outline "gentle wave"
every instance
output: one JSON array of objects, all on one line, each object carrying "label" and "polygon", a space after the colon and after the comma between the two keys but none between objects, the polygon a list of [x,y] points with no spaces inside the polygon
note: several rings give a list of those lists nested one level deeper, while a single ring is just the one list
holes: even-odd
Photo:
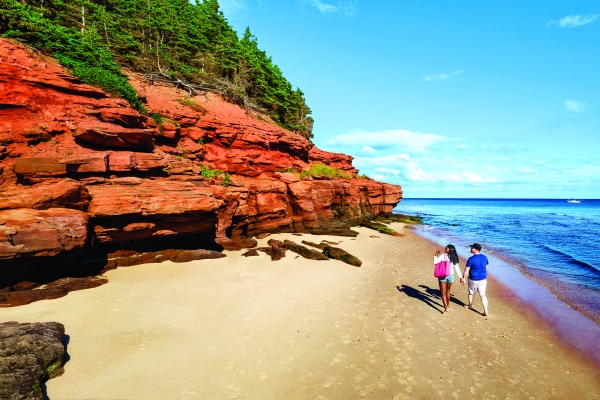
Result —
[{"label": "gentle wave", "polygon": [[578,259],[568,253],[551,247],[551,246],[540,244],[539,246],[548,251],[559,256],[563,257],[565,261],[571,264],[588,269],[595,272],[600,273],[600,268],[599,268],[584,261]]}]

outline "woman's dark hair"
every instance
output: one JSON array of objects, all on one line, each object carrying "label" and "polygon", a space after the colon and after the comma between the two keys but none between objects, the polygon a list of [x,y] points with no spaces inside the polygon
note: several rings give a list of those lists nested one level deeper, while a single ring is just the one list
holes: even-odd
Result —
[{"label": "woman's dark hair", "polygon": [[446,246],[450,251],[448,254],[449,260],[450,260],[452,264],[457,264],[459,263],[459,259],[455,246],[449,244]]}]

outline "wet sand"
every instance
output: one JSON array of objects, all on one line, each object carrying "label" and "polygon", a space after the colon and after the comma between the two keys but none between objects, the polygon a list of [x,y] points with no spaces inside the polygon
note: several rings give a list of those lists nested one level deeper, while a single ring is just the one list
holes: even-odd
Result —
[{"label": "wet sand", "polygon": [[[70,357],[64,375],[46,383],[49,399],[353,399],[357,398],[390,399],[506,399],[591,399],[600,398],[600,370],[563,345],[545,323],[518,311],[518,305],[496,281],[489,284],[490,318],[462,308],[467,299],[466,289],[456,281],[452,291],[455,297],[449,314],[444,317],[431,261],[436,246],[396,224],[405,237],[390,237],[361,227],[357,240],[335,237],[281,234],[270,237],[294,240],[332,240],[361,259],[364,266],[357,268],[335,261],[308,261],[289,251],[286,258],[273,263],[265,254],[244,259],[240,252],[228,253],[228,258],[176,264],[170,262],[117,269],[108,273],[109,283],[98,288],[72,293],[65,297],[0,311],[1,320],[34,321],[57,321],[63,323],[70,338],[68,349]],[[483,310],[478,298],[474,308]]]}]

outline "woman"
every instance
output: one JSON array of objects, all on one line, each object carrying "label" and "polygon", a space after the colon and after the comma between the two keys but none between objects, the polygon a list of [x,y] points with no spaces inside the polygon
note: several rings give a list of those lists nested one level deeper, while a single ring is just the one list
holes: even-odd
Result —
[{"label": "woman", "polygon": [[448,244],[445,249],[445,252],[442,254],[441,250],[437,250],[434,257],[434,265],[443,261],[447,261],[449,260],[452,266],[450,275],[444,278],[438,278],[442,301],[445,308],[443,314],[447,313],[449,309],[451,296],[451,287],[454,280],[454,272],[455,270],[460,279],[462,279],[462,274],[459,267],[459,259],[454,245]]}]

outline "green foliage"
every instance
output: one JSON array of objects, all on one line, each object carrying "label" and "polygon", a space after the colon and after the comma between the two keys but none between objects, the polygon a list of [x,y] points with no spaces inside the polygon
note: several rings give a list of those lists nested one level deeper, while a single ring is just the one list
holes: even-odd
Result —
[{"label": "green foliage", "polygon": [[218,175],[222,174],[223,172],[219,170],[209,169],[205,167],[207,166],[202,165],[201,175],[205,178],[213,178]]},{"label": "green foliage", "polygon": [[423,221],[421,217],[408,215],[401,214],[397,214],[393,213],[386,216],[392,221],[395,222],[399,222],[409,224],[414,224],[416,225],[423,224]]},{"label": "green foliage", "polygon": [[[15,0],[0,0],[0,36],[12,38],[28,44],[57,58],[60,63],[70,69],[72,73],[86,83],[100,87],[107,92],[124,98],[135,108],[145,114],[145,110],[135,91],[119,68],[107,46],[102,40],[94,26],[79,30],[73,26],[63,25],[50,18],[54,12],[41,7],[36,7],[21,3]],[[60,8],[67,8],[66,2],[56,1]]]},{"label": "green foliage", "polygon": [[299,173],[300,178],[303,179],[307,177],[316,176],[324,176],[330,179],[337,178],[347,179],[351,179],[352,175],[345,171],[322,164],[316,163],[317,164],[312,164],[309,168],[304,170]]},{"label": "green foliage", "polygon": [[[247,29],[241,40],[220,11],[218,0],[196,0],[194,4],[183,0],[0,0],[0,35],[17,39],[54,56],[85,82],[101,87],[108,92],[128,100],[135,107],[143,111],[143,106],[134,90],[120,71],[119,65],[144,73],[157,73],[161,69],[165,74],[188,83],[200,85],[219,91],[232,101],[251,109],[264,112],[280,125],[310,138],[313,121],[301,90],[293,88],[270,58],[258,46],[256,38]],[[181,103],[191,107],[201,107],[183,99]]]},{"label": "green foliage", "polygon": [[192,109],[203,114],[207,114],[207,110],[202,106],[198,104],[192,99],[188,97],[184,97],[186,98],[181,98],[177,100],[179,103]]},{"label": "green foliage", "polygon": [[230,179],[230,175],[227,173],[226,172],[224,176],[223,185],[224,187],[228,187],[231,183]]},{"label": "green foliage", "polygon": [[164,119],[159,113],[155,112],[150,115],[150,117],[151,119],[160,126],[162,126],[164,122]]},{"label": "green foliage", "polygon": [[204,146],[204,143],[203,138],[199,138],[197,144],[203,146]]}]

